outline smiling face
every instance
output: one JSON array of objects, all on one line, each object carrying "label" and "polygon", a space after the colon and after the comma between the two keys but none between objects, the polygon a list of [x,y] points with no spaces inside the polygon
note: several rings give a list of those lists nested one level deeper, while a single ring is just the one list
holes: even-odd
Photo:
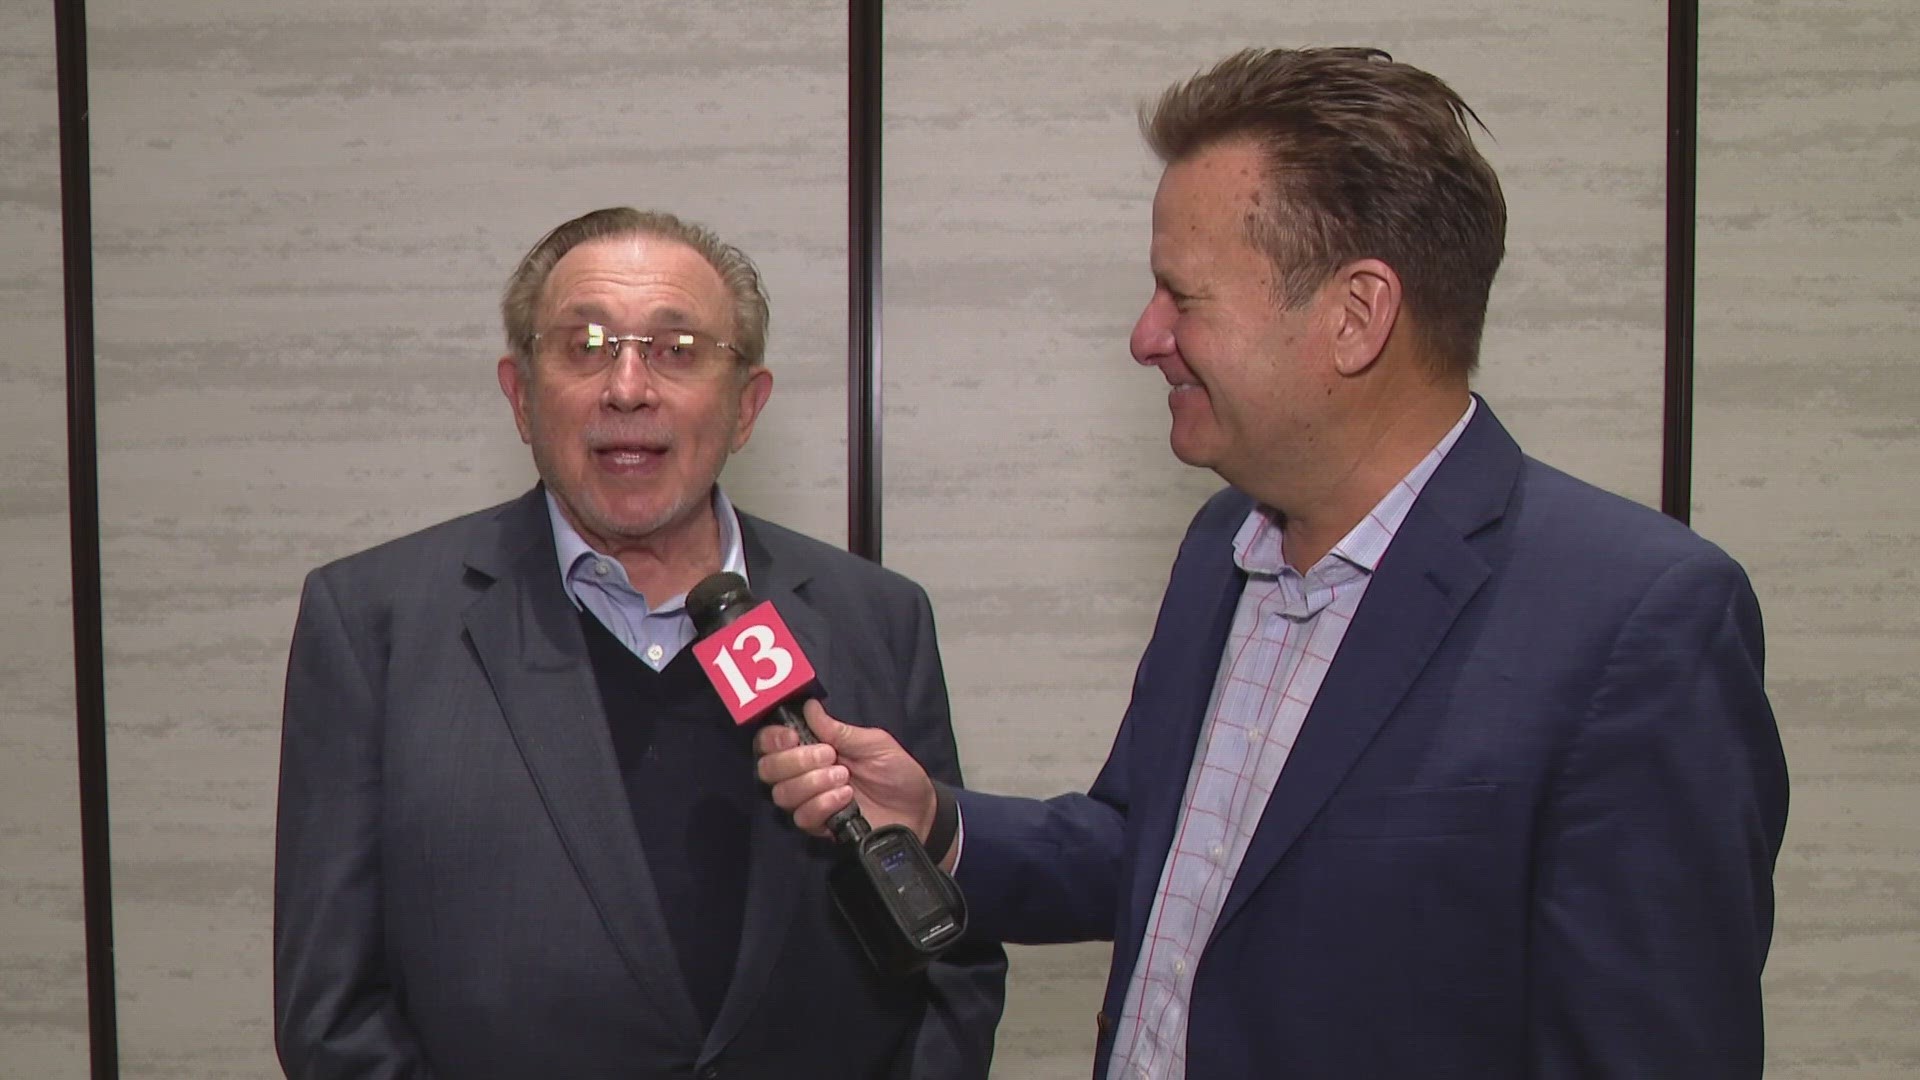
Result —
[{"label": "smiling face", "polygon": [[624,236],[583,242],[556,262],[542,292],[536,321],[543,340],[524,373],[510,355],[499,360],[498,377],[524,442],[529,443],[539,473],[572,527],[595,549],[618,556],[636,542],[656,547],[690,543],[711,532],[711,491],[728,456],[745,445],[771,387],[771,374],[736,362],[702,377],[666,383],[650,372],[637,346],[620,347],[612,363],[588,369],[571,369],[551,344],[561,328],[594,322],[621,336],[677,328],[725,341],[733,336],[731,299],[719,274],[692,247],[653,236]]},{"label": "smiling face", "polygon": [[1167,167],[1154,200],[1151,261],[1156,287],[1131,336],[1130,349],[1137,362],[1158,368],[1170,385],[1171,447],[1180,461],[1211,469],[1236,486],[1255,491],[1269,484],[1273,471],[1302,467],[1329,419],[1325,411],[1338,379],[1329,347],[1339,308],[1324,289],[1293,309],[1282,307],[1271,260],[1250,241],[1248,223],[1271,193],[1264,181],[1263,155],[1249,142],[1225,142],[1199,150]]}]

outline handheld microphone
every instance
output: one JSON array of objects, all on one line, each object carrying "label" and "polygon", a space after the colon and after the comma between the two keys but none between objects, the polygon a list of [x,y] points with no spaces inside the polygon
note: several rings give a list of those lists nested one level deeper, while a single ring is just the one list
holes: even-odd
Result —
[{"label": "handheld microphone", "polygon": [[[736,724],[746,724],[766,716],[796,732],[803,744],[818,743],[800,710],[815,683],[815,672],[772,604],[759,604],[740,575],[723,572],[704,578],[687,595],[685,605],[699,635],[693,646],[702,668],[728,708]],[[855,803],[830,817],[827,830],[842,844],[855,844],[872,830]],[[728,639],[718,634],[719,630],[737,625],[739,630]]]},{"label": "handheld microphone", "polygon": [[[829,876],[834,901],[873,965],[885,974],[906,975],[919,970],[962,936],[967,921],[964,900],[951,878],[931,859],[918,837],[902,824],[873,828],[855,803],[830,817],[827,826],[843,854]],[[686,607],[698,635],[692,647],[698,662],[738,725],[768,716],[794,731],[803,743],[818,743],[800,710],[815,682],[815,672],[773,605],[756,600],[741,576],[723,571],[705,578],[687,593]]]}]

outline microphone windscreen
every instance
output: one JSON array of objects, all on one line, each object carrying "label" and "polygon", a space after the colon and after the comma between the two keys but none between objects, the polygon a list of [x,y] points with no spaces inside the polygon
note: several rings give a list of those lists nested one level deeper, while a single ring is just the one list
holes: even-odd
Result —
[{"label": "microphone windscreen", "polygon": [[687,593],[685,606],[698,634],[705,636],[726,624],[729,609],[744,609],[753,605],[753,596],[747,583],[740,575],[723,571],[709,576],[699,582]]}]

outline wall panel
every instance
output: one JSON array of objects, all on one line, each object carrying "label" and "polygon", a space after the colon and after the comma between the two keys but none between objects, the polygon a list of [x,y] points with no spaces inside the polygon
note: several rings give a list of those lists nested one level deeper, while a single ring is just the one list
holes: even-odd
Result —
[{"label": "wall panel", "polygon": [[1910,50],[1920,25],[1910,6],[1888,1],[1859,5],[1708,3],[1702,11],[1696,526],[1746,563],[1762,601],[1769,638],[1769,687],[1783,733],[1793,784],[1793,804],[1777,877],[1776,941],[1767,972],[1771,1075],[1787,1078],[1890,1078],[1920,1075],[1920,861],[1920,683],[1913,671],[1920,610],[1920,503],[1912,492],[1920,463],[1920,372],[1914,365],[1920,307],[1919,72]]},{"label": "wall panel", "polygon": [[83,1077],[88,1065],[80,822],[76,760],[67,484],[60,155],[53,9],[49,4],[0,4],[0,322],[8,338],[0,359],[0,608],[7,614],[0,622],[0,1076]]},{"label": "wall panel", "polygon": [[[1480,387],[1531,452],[1634,498],[1659,502],[1665,5],[1652,2],[1431,7],[1385,0],[1343,7],[1337,17],[1256,2],[1020,4],[997,0],[965,5],[928,2],[889,4],[886,32],[885,302],[887,561],[924,581],[935,598],[969,782],[987,789],[1044,796],[1089,784],[1111,741],[1180,533],[1216,480],[1171,458],[1163,380],[1129,360],[1126,336],[1151,287],[1147,266],[1150,202],[1158,170],[1136,134],[1135,104],[1243,45],[1377,44],[1450,80],[1493,130],[1481,143],[1501,174],[1512,210],[1508,260],[1496,290]],[[1017,951],[998,1073],[1023,1078],[1085,1076],[1109,950],[1093,945]]]},{"label": "wall panel", "polygon": [[102,0],[91,3],[100,314],[102,495],[122,1030],[127,1076],[219,1078],[270,1074],[270,882],[280,686],[301,575],[315,564],[522,491],[533,474],[494,382],[498,293],[515,259],[549,227],[590,208],[624,203],[668,209],[710,224],[761,261],[775,302],[770,357],[779,386],[753,447],[727,480],[741,504],[836,541],[843,533],[845,46],[841,5],[788,3],[775,23],[749,2],[689,6],[596,1],[487,4],[195,0],[161,5]]},{"label": "wall panel", "polygon": [[[844,6],[816,2],[683,8],[603,2],[387,5],[95,0],[91,7],[108,662],[124,1059],[128,1076],[269,1075],[267,942],[279,680],[300,575],[313,564],[518,491],[532,476],[492,382],[498,287],[520,250],[562,217],[608,203],[663,206],[709,222],[762,261],[774,295],[775,404],[727,483],[745,505],[834,541],[843,538]],[[934,592],[967,767],[977,786],[1038,795],[1086,785],[1106,750],[1180,530],[1215,481],[1172,461],[1159,379],[1127,360],[1125,335],[1146,293],[1147,212],[1157,171],[1133,130],[1137,101],[1242,44],[1376,43],[1451,80],[1485,118],[1514,217],[1478,386],[1534,454],[1649,504],[1658,500],[1665,4],[1426,7],[1374,0],[1327,18],[1247,2],[951,5],[922,0],[888,5],[884,329],[886,554]],[[1700,372],[1695,524],[1750,566],[1769,618],[1774,694],[1796,782],[1768,990],[1773,1074],[1899,1077],[1920,1070],[1920,1044],[1906,1018],[1920,999],[1920,845],[1913,563],[1918,522],[1900,479],[1920,466],[1920,384],[1909,371],[1920,278],[1913,218],[1914,15],[1884,0],[1861,8],[1710,3],[1702,14]],[[0,370],[9,483],[0,511],[6,720],[0,736],[0,1074],[84,1076],[86,1054],[66,537],[57,142],[51,12],[22,3],[0,9],[0,314],[13,338]],[[1018,950],[999,1075],[1084,1076],[1106,948]]]}]

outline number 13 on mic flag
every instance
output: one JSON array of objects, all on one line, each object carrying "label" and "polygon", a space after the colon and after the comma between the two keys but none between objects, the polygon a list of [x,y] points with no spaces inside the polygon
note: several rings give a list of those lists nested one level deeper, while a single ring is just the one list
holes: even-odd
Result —
[{"label": "number 13 on mic flag", "polygon": [[776,704],[813,681],[816,674],[773,604],[764,600],[717,631],[691,644],[701,667],[738,725],[757,719]]}]

